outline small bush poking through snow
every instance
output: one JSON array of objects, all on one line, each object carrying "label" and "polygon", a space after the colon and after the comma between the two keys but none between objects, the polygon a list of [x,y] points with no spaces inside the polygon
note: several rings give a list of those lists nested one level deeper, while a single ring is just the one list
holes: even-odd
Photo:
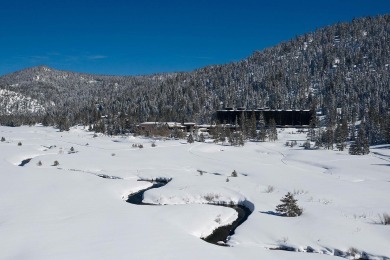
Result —
[{"label": "small bush poking through snow", "polygon": [[144,145],[140,144],[139,143],[138,148],[143,148],[143,146]]},{"label": "small bush poking through snow", "polygon": [[151,147],[156,147],[156,145],[154,141],[151,145]]},{"label": "small bush poking through snow", "polygon": [[219,194],[216,194],[211,193],[204,195],[204,199],[208,202],[212,202],[212,201],[220,199],[219,198]]},{"label": "small bush poking through snow", "polygon": [[40,161],[38,161],[37,166],[42,166],[42,162]]},{"label": "small bush poking through snow", "polygon": [[264,192],[267,193],[272,193],[274,190],[275,189],[274,186],[268,185],[268,186]]},{"label": "small bush poking through snow", "polygon": [[353,259],[355,259],[355,257],[359,257],[360,257],[360,253],[359,250],[353,247],[350,247],[347,252],[349,255],[354,257]]},{"label": "small bush poking through snow", "polygon": [[390,215],[386,213],[381,214],[383,215],[379,215],[379,224],[386,225],[390,225]]},{"label": "small bush poking through snow", "polygon": [[282,204],[277,205],[276,210],[276,211],[284,216],[290,217],[294,217],[299,216],[303,213],[303,209],[301,208],[297,205],[297,201],[294,197],[289,191],[285,196],[285,197],[281,199]]},{"label": "small bush poking through snow", "polygon": [[231,174],[231,177],[237,177],[238,175],[235,169]]},{"label": "small bush poking through snow", "polygon": [[75,150],[73,146],[70,148],[70,152],[74,152]]},{"label": "small bush poking through snow", "polygon": [[18,142],[18,146],[22,146],[22,143],[20,142]]},{"label": "small bush poking through snow", "polygon": [[307,194],[309,192],[302,190],[295,190],[294,188],[293,195]]},{"label": "small bush poking through snow", "polygon": [[112,152],[111,156],[115,156],[117,154],[113,153]]},{"label": "small bush poking through snow", "polygon": [[196,170],[199,172],[200,176],[204,175],[202,174],[206,172],[202,170]]},{"label": "small bush poking through snow", "polygon": [[53,166],[58,166],[59,164],[59,163],[56,159],[53,164]]},{"label": "small bush poking through snow", "polygon": [[1,137],[1,142],[5,142],[5,138],[3,137]]},{"label": "small bush poking through snow", "polygon": [[283,237],[280,239],[276,241],[279,243],[287,243],[289,239],[288,237]]}]

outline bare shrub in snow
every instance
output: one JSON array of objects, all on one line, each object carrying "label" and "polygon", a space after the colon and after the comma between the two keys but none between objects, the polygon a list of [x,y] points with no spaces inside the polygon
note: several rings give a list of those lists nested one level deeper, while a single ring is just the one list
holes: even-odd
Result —
[{"label": "bare shrub in snow", "polygon": [[18,142],[18,146],[22,146],[22,142]]},{"label": "bare shrub in snow", "polygon": [[58,166],[59,164],[59,163],[56,159],[53,164],[53,166]]},{"label": "bare shrub in snow", "polygon": [[294,188],[293,195],[307,194],[309,192],[302,190],[295,190]]},{"label": "bare shrub in snow", "polygon": [[204,173],[206,173],[206,171],[201,170],[197,170],[199,173],[201,177],[203,174]]},{"label": "bare shrub in snow", "polygon": [[155,142],[152,142],[151,147],[156,147],[156,146]]},{"label": "bare shrub in snow", "polygon": [[5,142],[5,138],[3,137],[1,137],[1,142]]},{"label": "bare shrub in snow", "polygon": [[143,146],[144,145],[140,144],[139,143],[138,148],[143,148]]},{"label": "bare shrub in snow", "polygon": [[299,216],[303,213],[303,209],[301,208],[297,205],[297,201],[294,197],[289,191],[285,196],[285,197],[281,199],[282,204],[277,205],[276,210],[276,211],[284,216],[290,217],[294,217]]},{"label": "bare shrub in snow", "polygon": [[390,225],[390,215],[386,213],[381,214],[383,215],[379,215],[379,224],[386,225]]},{"label": "bare shrub in snow", "polygon": [[114,153],[112,153],[111,156],[116,156],[116,154]]},{"label": "bare shrub in snow", "polygon": [[283,237],[280,239],[276,241],[279,243],[287,243],[289,239],[287,238],[289,237]]},{"label": "bare shrub in snow", "polygon": [[42,166],[42,162],[40,161],[38,161],[37,166]]},{"label": "bare shrub in snow", "polygon": [[208,194],[204,196],[204,199],[209,202],[213,200],[214,199],[214,195],[212,194]]},{"label": "bare shrub in snow", "polygon": [[217,194],[210,193],[205,195],[204,194],[204,199],[209,202],[211,202],[215,200],[219,199],[219,195]]},{"label": "bare shrub in snow", "polygon": [[237,177],[238,175],[235,169],[231,174],[231,177]]},{"label": "bare shrub in snow", "polygon": [[347,251],[348,254],[354,257],[355,260],[355,256],[360,257],[360,253],[359,250],[353,247],[350,247]]},{"label": "bare shrub in snow", "polygon": [[272,193],[274,190],[275,189],[274,186],[270,185],[268,185],[268,186],[265,190],[264,192],[267,193]]}]

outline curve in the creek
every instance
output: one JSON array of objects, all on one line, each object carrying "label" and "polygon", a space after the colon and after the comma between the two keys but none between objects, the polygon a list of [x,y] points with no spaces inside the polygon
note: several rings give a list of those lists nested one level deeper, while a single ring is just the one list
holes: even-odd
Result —
[{"label": "curve in the creek", "polygon": [[[253,203],[248,201],[244,201],[241,205],[223,204],[213,204],[211,205],[228,207],[234,209],[238,214],[237,219],[232,223],[228,225],[221,226],[214,230],[212,234],[202,239],[207,242],[217,245],[224,246],[228,246],[226,243],[232,235],[234,235],[236,228],[246,221],[249,216],[253,211],[254,207]],[[126,202],[137,205],[159,205],[157,204],[144,203],[143,200],[144,192],[151,189],[161,187],[166,185],[172,179],[156,179],[154,180],[140,180],[143,181],[148,181],[152,183],[152,186],[134,193],[130,194]]]},{"label": "curve in the creek", "polygon": [[23,160],[22,161],[18,166],[22,166],[23,167],[24,166],[32,160],[32,158],[28,158]]}]

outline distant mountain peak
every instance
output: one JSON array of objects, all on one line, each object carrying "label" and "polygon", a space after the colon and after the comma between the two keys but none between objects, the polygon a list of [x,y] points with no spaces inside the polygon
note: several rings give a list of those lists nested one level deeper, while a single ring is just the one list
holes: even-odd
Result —
[{"label": "distant mountain peak", "polygon": [[45,72],[49,71],[53,71],[51,70],[53,69],[45,65],[41,65],[36,67],[38,69],[36,70],[43,71],[47,71]]}]

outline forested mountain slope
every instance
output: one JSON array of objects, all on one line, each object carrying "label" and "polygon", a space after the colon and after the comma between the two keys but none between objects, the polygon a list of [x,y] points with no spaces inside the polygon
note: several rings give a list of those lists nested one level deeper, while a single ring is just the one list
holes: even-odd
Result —
[{"label": "forested mountain slope", "polygon": [[336,123],[337,108],[341,108],[344,118],[350,122],[364,118],[369,126],[376,124],[383,129],[385,120],[379,120],[389,116],[390,86],[390,15],[356,19],[349,23],[340,23],[311,32],[262,51],[257,51],[242,61],[223,65],[209,66],[190,72],[186,72],[138,76],[111,76],[91,75],[57,70],[42,66],[27,69],[0,77],[0,88],[17,93],[27,99],[37,102],[36,106],[44,108],[36,111],[22,110],[14,104],[12,112],[6,104],[10,102],[6,96],[1,96],[0,115],[12,114],[12,116],[2,116],[3,123],[11,120],[14,125],[16,120],[27,120],[22,116],[32,112],[37,117],[29,116],[28,121],[43,120],[47,124],[61,125],[86,124],[98,124],[102,115],[108,115],[106,120],[116,131],[125,132],[134,123],[147,120],[194,121],[199,123],[212,122],[215,110],[224,106],[232,106],[252,108],[263,107],[278,109],[309,109],[315,107],[328,116],[327,124],[333,127]]}]

